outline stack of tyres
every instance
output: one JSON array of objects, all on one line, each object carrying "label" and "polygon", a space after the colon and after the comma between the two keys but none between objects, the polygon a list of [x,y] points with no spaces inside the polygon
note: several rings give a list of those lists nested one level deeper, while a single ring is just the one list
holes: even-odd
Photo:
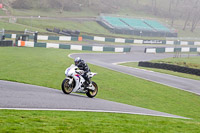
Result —
[{"label": "stack of tyres", "polygon": [[139,62],[138,66],[147,67],[153,68],[157,68],[162,69],[169,70],[177,72],[186,73],[200,76],[200,69],[191,68],[180,66],[169,64],[164,63],[160,63],[144,62]]},{"label": "stack of tyres", "polygon": [[0,47],[13,46],[13,41],[11,40],[8,40],[4,41],[0,41]]}]

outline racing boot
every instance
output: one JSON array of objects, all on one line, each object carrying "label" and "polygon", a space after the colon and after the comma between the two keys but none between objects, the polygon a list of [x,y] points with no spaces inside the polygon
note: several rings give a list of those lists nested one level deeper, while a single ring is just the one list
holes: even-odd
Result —
[{"label": "racing boot", "polygon": [[88,87],[90,83],[87,81],[86,80],[83,84],[86,89]]}]

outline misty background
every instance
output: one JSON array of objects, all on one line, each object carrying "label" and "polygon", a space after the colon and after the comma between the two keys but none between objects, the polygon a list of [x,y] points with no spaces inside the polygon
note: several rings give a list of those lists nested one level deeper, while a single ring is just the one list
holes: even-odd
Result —
[{"label": "misty background", "polygon": [[181,29],[185,31],[187,27],[192,33],[197,28],[200,20],[200,0],[105,0],[51,0],[0,0],[0,2],[4,4],[7,8],[9,13],[9,9],[18,9],[35,10],[39,10],[46,11],[53,10],[61,15],[64,11],[79,12],[91,12],[97,15],[102,13],[135,16],[135,15],[143,17],[162,18],[166,18],[171,26],[179,22],[179,20],[183,21],[181,25]]}]

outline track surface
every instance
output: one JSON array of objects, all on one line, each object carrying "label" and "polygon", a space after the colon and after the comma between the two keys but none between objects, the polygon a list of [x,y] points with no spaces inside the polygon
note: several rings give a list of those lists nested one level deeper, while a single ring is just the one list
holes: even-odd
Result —
[{"label": "track surface", "polygon": [[186,117],[182,117],[165,113],[160,112],[142,108],[132,106],[114,102],[109,101],[96,98],[89,98],[85,96],[73,94],[67,95],[64,94],[59,90],[43,87],[18,83],[6,81],[1,81],[0,79],[0,108],[3,109],[22,109],[39,110],[51,110],[84,111],[105,112],[127,113],[130,114],[138,114],[145,115],[160,116],[167,117],[180,118],[184,118]]},{"label": "track surface", "polygon": [[159,73],[146,70],[128,67],[117,65],[117,63],[122,62],[130,62],[147,61],[155,59],[159,59],[171,57],[175,56],[172,54],[148,54],[136,52],[130,52],[132,53],[122,54],[72,54],[70,57],[74,58],[78,56],[79,56],[88,62],[92,64],[104,67],[110,69],[127,74],[145,79],[162,84],[176,88],[193,93],[199,95],[200,95],[200,81],[189,79],[179,77],[166,74]]}]

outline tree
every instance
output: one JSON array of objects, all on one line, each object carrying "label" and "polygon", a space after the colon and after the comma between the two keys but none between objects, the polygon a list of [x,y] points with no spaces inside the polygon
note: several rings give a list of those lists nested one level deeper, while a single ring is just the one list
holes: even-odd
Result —
[{"label": "tree", "polygon": [[172,14],[171,9],[172,11],[173,0],[170,0],[169,5],[169,7],[168,12],[171,19],[171,26],[173,26],[174,22],[174,14]]},{"label": "tree", "polygon": [[[186,17],[184,25],[183,30],[185,30],[188,23],[191,18],[191,15],[196,12],[194,12],[194,11],[196,7],[197,4],[198,6],[199,0],[196,0],[193,4],[192,2],[193,6],[190,6],[189,4],[189,8],[187,10],[187,17]],[[194,18],[193,20],[195,20]]]},{"label": "tree", "polygon": [[157,0],[152,0],[152,13],[155,15],[157,15]]},{"label": "tree", "polygon": [[13,2],[12,3],[12,7],[18,9],[31,9],[32,7],[32,2],[28,0],[17,0]]},{"label": "tree", "polygon": [[168,11],[171,16],[171,10],[173,2],[173,0],[170,0],[169,5],[169,10]]},{"label": "tree", "polygon": [[193,16],[191,28],[191,32],[194,32],[195,29],[200,20],[200,15],[199,14],[200,10],[198,6],[199,6],[199,0],[197,0],[194,7],[193,8],[194,11]]}]

